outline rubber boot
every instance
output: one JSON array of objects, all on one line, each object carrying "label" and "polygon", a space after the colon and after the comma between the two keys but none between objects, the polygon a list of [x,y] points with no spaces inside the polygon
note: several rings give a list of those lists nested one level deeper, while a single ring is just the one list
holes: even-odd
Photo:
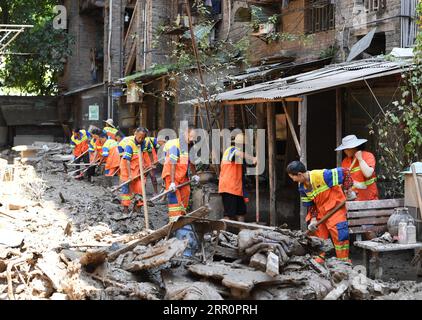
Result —
[{"label": "rubber boot", "polygon": [[124,214],[129,214],[129,207],[125,206],[124,205],[122,212]]}]

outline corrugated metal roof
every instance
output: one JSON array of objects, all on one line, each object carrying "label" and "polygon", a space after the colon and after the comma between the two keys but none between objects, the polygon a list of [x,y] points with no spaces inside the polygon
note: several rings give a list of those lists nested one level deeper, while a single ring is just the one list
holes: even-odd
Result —
[{"label": "corrugated metal roof", "polygon": [[[270,100],[308,94],[322,90],[336,87],[358,81],[392,74],[401,73],[403,69],[411,65],[411,60],[391,61],[387,61],[383,58],[371,58],[362,60],[330,65],[320,69],[301,74],[270,81],[239,89],[229,91],[213,96],[211,101],[229,101],[255,99],[266,99]],[[199,101],[195,99],[183,103],[195,104]]]}]

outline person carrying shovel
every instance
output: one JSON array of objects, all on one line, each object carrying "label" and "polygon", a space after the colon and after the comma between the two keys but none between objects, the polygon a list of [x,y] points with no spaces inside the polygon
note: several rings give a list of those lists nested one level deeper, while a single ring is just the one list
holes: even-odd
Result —
[{"label": "person carrying shovel", "polygon": [[[184,131],[182,136],[178,139],[169,140],[164,146],[165,162],[163,166],[162,177],[166,186],[168,202],[168,214],[170,223],[176,222],[181,217],[186,215],[188,207],[190,195],[190,180],[195,184],[199,184],[200,179],[196,172],[195,164],[189,158],[189,152],[193,146],[196,139],[195,128],[189,127]],[[188,224],[182,228],[175,231],[175,237],[180,240],[188,239],[188,248],[184,251],[184,256],[192,256],[197,249],[198,245],[194,234],[192,225]],[[192,177],[189,181],[189,168]]]},{"label": "person carrying shovel", "polygon": [[88,149],[89,147],[89,141],[91,138],[91,136],[89,132],[85,130],[83,130],[79,128],[73,128],[72,132],[71,143],[70,143],[73,150],[73,154],[75,159],[75,163],[80,163],[81,161],[84,163],[88,163],[89,161]]},{"label": "person carrying shovel", "polygon": [[194,128],[188,128],[184,133],[182,137],[178,139],[169,140],[164,146],[165,162],[163,166],[162,175],[167,190],[171,191],[168,195],[168,213],[170,222],[175,222],[181,216],[185,215],[188,206],[190,195],[190,186],[186,185],[180,188],[176,187],[189,181],[188,172],[188,168],[190,167],[193,182],[199,183],[200,178],[196,174],[196,169],[194,163],[189,160],[189,152],[196,138]]},{"label": "person carrying shovel", "polygon": [[[123,213],[129,213],[129,207],[134,196],[136,194],[142,195],[142,185],[140,177],[139,157],[139,147],[142,143],[148,133],[147,129],[141,127],[135,130],[134,136],[130,136],[122,140],[121,144],[125,144],[124,153],[120,165],[121,172],[120,177],[122,182],[128,181],[122,188],[122,199]],[[138,200],[133,211],[140,213],[144,201]]]},{"label": "person carrying shovel", "polygon": [[[330,235],[335,248],[337,258],[345,261],[352,262],[349,258],[349,235],[347,217],[346,215],[347,211],[345,205],[346,197],[342,188],[349,190],[353,184],[348,168],[339,168],[308,171],[303,163],[299,161],[293,161],[287,167],[287,173],[291,179],[299,184],[299,191],[303,205],[308,208],[308,213],[306,219],[309,223],[308,228],[311,234],[322,239],[327,239]],[[319,256],[315,257],[315,261],[321,264],[325,262],[325,252],[322,252]],[[319,225],[318,221],[323,220],[326,215],[332,215]]]}]

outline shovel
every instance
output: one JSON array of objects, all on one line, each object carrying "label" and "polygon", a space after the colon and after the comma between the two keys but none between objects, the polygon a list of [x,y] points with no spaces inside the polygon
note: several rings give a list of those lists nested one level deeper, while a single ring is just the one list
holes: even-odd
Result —
[{"label": "shovel", "polygon": [[90,165],[86,168],[82,168],[77,170],[71,173],[73,174],[79,171],[81,171],[80,175],[77,175],[79,176],[75,178],[79,178],[83,176],[85,172],[87,172],[90,168],[95,167],[101,165],[101,162],[93,164]]},{"label": "shovel", "polygon": [[[156,205],[153,202],[174,191],[167,190],[160,194],[154,197],[149,200],[148,201],[148,206],[153,207]],[[179,189],[192,183],[194,181],[190,180],[188,181],[177,186],[176,185],[176,189]]]},{"label": "shovel", "polygon": [[[334,208],[320,220],[317,222],[316,226],[318,229],[318,226],[325,222],[327,220],[332,216],[340,209],[346,204],[346,200],[342,202]],[[305,233],[305,235],[308,235],[312,232],[309,230],[308,229]]]},{"label": "shovel", "polygon": [[[141,175],[137,175],[137,176],[131,179],[112,189],[111,192],[113,193],[117,191],[127,184],[139,178],[140,176],[141,178]],[[149,172],[155,168],[151,167],[147,168],[149,169],[144,170],[144,174],[148,173]],[[156,164],[155,162],[154,164]]]},{"label": "shovel", "polygon": [[70,165],[74,165],[76,161],[80,159],[84,156],[90,151],[88,150],[87,150],[78,157],[69,163],[67,165],[64,161],[63,164],[65,173],[67,173],[68,169],[69,164]]}]

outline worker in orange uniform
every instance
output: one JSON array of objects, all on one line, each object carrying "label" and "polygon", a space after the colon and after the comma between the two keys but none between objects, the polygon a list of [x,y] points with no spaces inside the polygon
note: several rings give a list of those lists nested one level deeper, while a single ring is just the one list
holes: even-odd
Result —
[{"label": "worker in orange uniform", "polygon": [[164,146],[165,162],[163,167],[162,176],[166,189],[171,191],[168,195],[168,213],[170,222],[175,222],[181,216],[185,215],[189,203],[190,193],[190,186],[188,185],[178,189],[177,186],[186,182],[189,181],[188,172],[188,168],[190,167],[193,182],[198,184],[200,179],[196,174],[196,169],[194,164],[189,159],[189,153],[190,149],[193,145],[196,138],[195,132],[193,128],[188,128],[184,133],[182,137],[178,139],[169,140]]},{"label": "worker in orange uniform", "polygon": [[119,172],[120,159],[118,147],[118,143],[113,139],[109,139],[105,132],[101,132],[100,139],[102,144],[102,152],[103,162],[105,162],[105,170],[104,174],[108,177],[115,177],[118,170]]},{"label": "worker in orange uniform", "polygon": [[97,164],[97,165],[90,167],[86,173],[86,175],[91,182],[94,175],[95,175],[96,169],[104,160],[102,156],[102,148],[103,144],[100,138],[100,137],[103,133],[103,131],[97,128],[94,128],[91,132],[92,139],[90,140],[89,145],[89,150],[90,164],[92,165]]},{"label": "worker in orange uniform", "polygon": [[244,149],[245,139],[243,134],[238,134],[235,138],[235,146],[230,146],[224,153],[222,158],[220,175],[219,178],[219,193],[221,194],[224,208],[225,219],[234,219],[243,222],[246,214],[246,206],[247,198],[245,188],[245,174],[244,176],[245,169],[244,160],[248,160],[255,166],[257,162],[257,159],[243,152]]},{"label": "worker in orange uniform", "polygon": [[367,140],[365,139],[359,139],[354,135],[350,135],[342,138],[342,144],[334,150],[339,151],[344,151],[346,156],[342,162],[342,167],[350,169],[353,185],[352,189],[357,195],[356,201],[361,201],[378,200],[378,190],[376,182],[377,178],[375,173],[376,161],[375,157],[371,152],[365,151],[363,147]]},{"label": "worker in orange uniform", "polygon": [[[139,160],[139,155],[140,145],[142,144],[148,133],[147,129],[140,127],[135,131],[134,135],[126,138],[121,141],[125,141],[125,150],[122,158],[120,167],[121,173],[121,179],[124,183],[125,181],[129,182],[121,189],[123,194],[122,199],[123,212],[128,214],[130,204],[133,198],[134,194],[143,195],[142,188],[145,186],[142,186],[140,175]],[[140,213],[144,201],[138,200],[133,211]]]},{"label": "worker in orange uniform", "polygon": [[[345,206],[341,207],[336,213],[316,228],[317,221],[323,218],[330,211],[341,203],[346,200],[342,187],[346,190],[350,189],[353,183],[351,179],[349,170],[344,168],[340,168],[317,170],[308,171],[303,163],[299,161],[293,161],[287,167],[287,172],[292,180],[299,183],[299,191],[301,196],[302,204],[309,210],[305,221],[309,222],[308,229],[316,236],[323,239],[327,239],[331,236],[338,259],[350,262],[349,255],[349,237],[348,224],[346,215],[347,211]],[[314,260],[320,263],[325,262],[325,253],[323,252]]]},{"label": "worker in orange uniform", "polygon": [[[189,203],[190,193],[191,189],[189,184],[182,187],[178,187],[179,185],[189,181],[189,169],[192,176],[191,180],[195,184],[199,184],[200,178],[196,174],[195,164],[189,160],[189,152],[193,146],[196,139],[196,134],[194,128],[190,127],[185,130],[179,139],[169,140],[164,146],[165,162],[163,167],[162,176],[165,183],[166,190],[171,191],[168,195],[168,213],[170,222],[176,222],[182,216],[186,215]],[[188,239],[188,244],[187,248],[184,252],[184,256],[192,256],[199,246],[197,242],[194,234],[192,225],[188,224],[175,232],[176,238],[180,240]]]},{"label": "worker in orange uniform", "polygon": [[114,122],[113,119],[109,119],[103,122],[107,123],[106,124],[103,130],[106,132],[107,136],[111,139],[116,140],[116,135],[119,130],[114,126]]},{"label": "worker in orange uniform", "polygon": [[[80,163],[81,161],[85,163],[89,163],[89,155],[87,152],[89,148],[89,140],[91,139],[91,135],[88,131],[78,128],[74,128],[72,131],[71,144],[70,142],[72,149],[73,147],[73,153],[74,159],[78,159],[74,162],[76,163]],[[85,153],[84,157],[82,155]]]},{"label": "worker in orange uniform", "polygon": [[146,137],[142,142],[141,149],[142,149],[144,169],[152,167],[154,168],[148,173],[150,177],[154,192],[155,197],[158,193],[158,185],[155,170],[158,159],[157,152],[161,146],[166,143],[163,139],[159,141],[156,137]]},{"label": "worker in orange uniform", "polygon": [[[364,146],[367,141],[366,139],[359,139],[354,135],[348,135],[342,139],[342,144],[334,150],[337,151],[344,151],[346,156],[342,162],[342,167],[350,169],[353,185],[352,190],[356,193],[356,197],[355,201],[363,201],[378,200],[379,198],[377,185],[376,183],[377,179],[375,170],[376,168],[376,160],[374,155],[370,152],[364,150]],[[379,235],[374,232],[365,232],[365,240],[370,240],[377,237]],[[373,262],[377,259],[378,255],[376,252],[372,252],[372,257],[371,262]]]}]

